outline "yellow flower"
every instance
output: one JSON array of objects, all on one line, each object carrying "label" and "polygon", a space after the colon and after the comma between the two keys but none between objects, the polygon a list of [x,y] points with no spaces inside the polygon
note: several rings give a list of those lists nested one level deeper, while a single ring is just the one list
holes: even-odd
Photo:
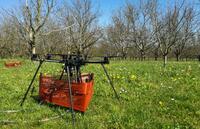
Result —
[{"label": "yellow flower", "polygon": [[134,75],[131,75],[131,80],[136,80],[138,78]]},{"label": "yellow flower", "polygon": [[176,81],[177,79],[176,78],[172,78],[172,81]]},{"label": "yellow flower", "polygon": [[162,106],[163,106],[163,102],[161,101],[159,101],[159,105]]}]

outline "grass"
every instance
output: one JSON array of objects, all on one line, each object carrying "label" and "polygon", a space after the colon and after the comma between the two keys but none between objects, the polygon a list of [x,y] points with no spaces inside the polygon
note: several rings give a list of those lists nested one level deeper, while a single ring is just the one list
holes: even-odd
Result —
[{"label": "grass", "polygon": [[[95,92],[91,102],[84,116],[80,113],[76,113],[76,128],[82,128],[100,129],[109,128],[118,128],[127,129],[132,128],[165,129],[200,128],[200,75],[200,62],[169,62],[167,68],[163,68],[163,63],[161,62],[148,61],[144,62],[134,61],[113,61],[111,64],[106,66],[118,92],[120,94],[121,102],[119,103],[115,97],[113,92],[107,81],[106,77],[100,65],[91,65],[83,66],[82,70],[85,72],[94,72],[95,76]],[[4,67],[4,62],[7,60],[0,60],[0,122],[0,128],[5,129],[25,129],[27,128],[32,129],[34,128],[49,129],[47,128],[56,129],[72,128],[71,121],[71,114],[66,112],[65,108],[44,104],[39,104],[34,98],[29,95],[23,107],[20,107],[19,104],[38,64],[25,60],[21,60],[23,63],[22,67],[9,69]],[[44,73],[54,74],[59,73],[60,69],[59,65],[45,63],[41,70]],[[59,118],[45,122],[39,122],[39,120],[45,119],[54,116],[60,115],[64,114]],[[20,110],[19,112],[11,113],[1,112],[5,110]],[[38,75],[34,85],[38,89]],[[2,123],[4,120],[16,122],[17,123]],[[36,91],[33,95],[39,95]]]}]

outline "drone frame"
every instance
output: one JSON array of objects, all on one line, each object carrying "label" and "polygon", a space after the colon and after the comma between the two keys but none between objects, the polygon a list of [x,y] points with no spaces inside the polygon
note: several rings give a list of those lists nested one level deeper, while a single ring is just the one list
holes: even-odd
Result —
[{"label": "drone frame", "polygon": [[[23,106],[24,103],[30,90],[37,75],[43,63],[46,62],[60,63],[64,64],[64,67],[60,77],[60,81],[62,78],[64,73],[68,74],[67,75],[67,80],[69,88],[70,102],[70,108],[72,117],[72,121],[73,127],[75,124],[75,115],[73,105],[72,87],[71,82],[71,75],[72,77],[75,71],[76,78],[76,82],[78,83],[81,82],[81,75],[80,68],[82,65],[89,64],[101,64],[109,83],[113,90],[117,99],[119,100],[119,97],[117,93],[109,75],[104,65],[105,64],[109,64],[109,62],[108,57],[104,57],[104,59],[100,61],[89,61],[85,59],[79,54],[75,55],[69,54],[68,55],[62,54],[48,54],[44,57],[42,58],[37,54],[33,54],[31,58],[32,61],[39,61],[39,64],[31,81],[28,87],[20,104],[20,106]],[[53,57],[59,57],[59,59],[55,58]],[[32,93],[34,88],[33,86]]]}]

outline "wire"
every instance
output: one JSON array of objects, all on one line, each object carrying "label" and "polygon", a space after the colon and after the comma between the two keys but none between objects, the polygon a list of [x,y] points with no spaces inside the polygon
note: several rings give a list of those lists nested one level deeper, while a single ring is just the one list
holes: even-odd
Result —
[{"label": "wire", "polygon": [[[23,121],[9,120],[0,120],[0,125],[7,125],[12,124],[25,123],[23,124],[28,123],[37,123],[48,122],[48,121],[57,119],[65,115],[63,114],[59,114],[61,115],[51,116],[53,117],[44,118],[40,120],[27,121]],[[22,109],[18,110],[0,110],[0,113],[7,113],[5,114],[15,113],[28,111],[31,112],[29,111],[34,111],[37,109],[29,110]]]},{"label": "wire", "polygon": [[23,124],[28,123],[36,123],[49,122],[47,121],[58,119],[62,117],[63,116],[65,115],[63,114],[59,115],[58,115],[47,118],[44,118],[40,120],[26,121],[22,121],[8,120],[0,120],[0,125],[16,124],[21,123],[25,123]]},{"label": "wire", "polygon": [[11,113],[24,112],[28,111],[31,112],[37,110],[35,109],[20,109],[18,110],[0,110],[0,113],[9,113],[7,114]]},{"label": "wire", "polygon": [[0,113],[16,113],[24,110],[0,110]]}]

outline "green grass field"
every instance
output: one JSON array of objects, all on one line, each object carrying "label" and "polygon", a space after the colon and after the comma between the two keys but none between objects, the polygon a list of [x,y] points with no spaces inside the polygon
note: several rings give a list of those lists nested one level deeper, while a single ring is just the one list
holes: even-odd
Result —
[{"label": "green grass field", "polygon": [[[115,97],[113,92],[107,81],[106,77],[100,65],[88,65],[81,68],[85,72],[94,72],[95,76],[95,92],[91,102],[85,115],[76,112],[76,127],[82,129],[100,129],[113,128],[132,129],[136,128],[155,129],[159,128],[168,129],[182,129],[193,128],[200,129],[200,62],[169,62],[167,68],[163,68],[162,62],[146,61],[142,62],[136,61],[113,61],[111,64],[106,66],[113,80],[118,93],[120,94],[121,102],[119,103]],[[46,104],[39,104],[34,98],[29,95],[22,109],[19,104],[27,87],[30,82],[34,72],[37,67],[38,63],[25,60],[21,60],[23,63],[22,67],[9,69],[4,67],[4,62],[7,60],[0,60],[0,128],[5,129],[30,129],[34,128],[49,129],[59,129],[72,128],[71,121],[71,114],[63,108]],[[59,65],[45,63],[40,72],[54,74],[59,73],[60,69]],[[34,97],[37,95],[39,74],[33,86],[37,87]],[[8,110],[20,110],[17,112],[5,112]],[[56,119],[48,120],[50,118],[54,118]]]}]

